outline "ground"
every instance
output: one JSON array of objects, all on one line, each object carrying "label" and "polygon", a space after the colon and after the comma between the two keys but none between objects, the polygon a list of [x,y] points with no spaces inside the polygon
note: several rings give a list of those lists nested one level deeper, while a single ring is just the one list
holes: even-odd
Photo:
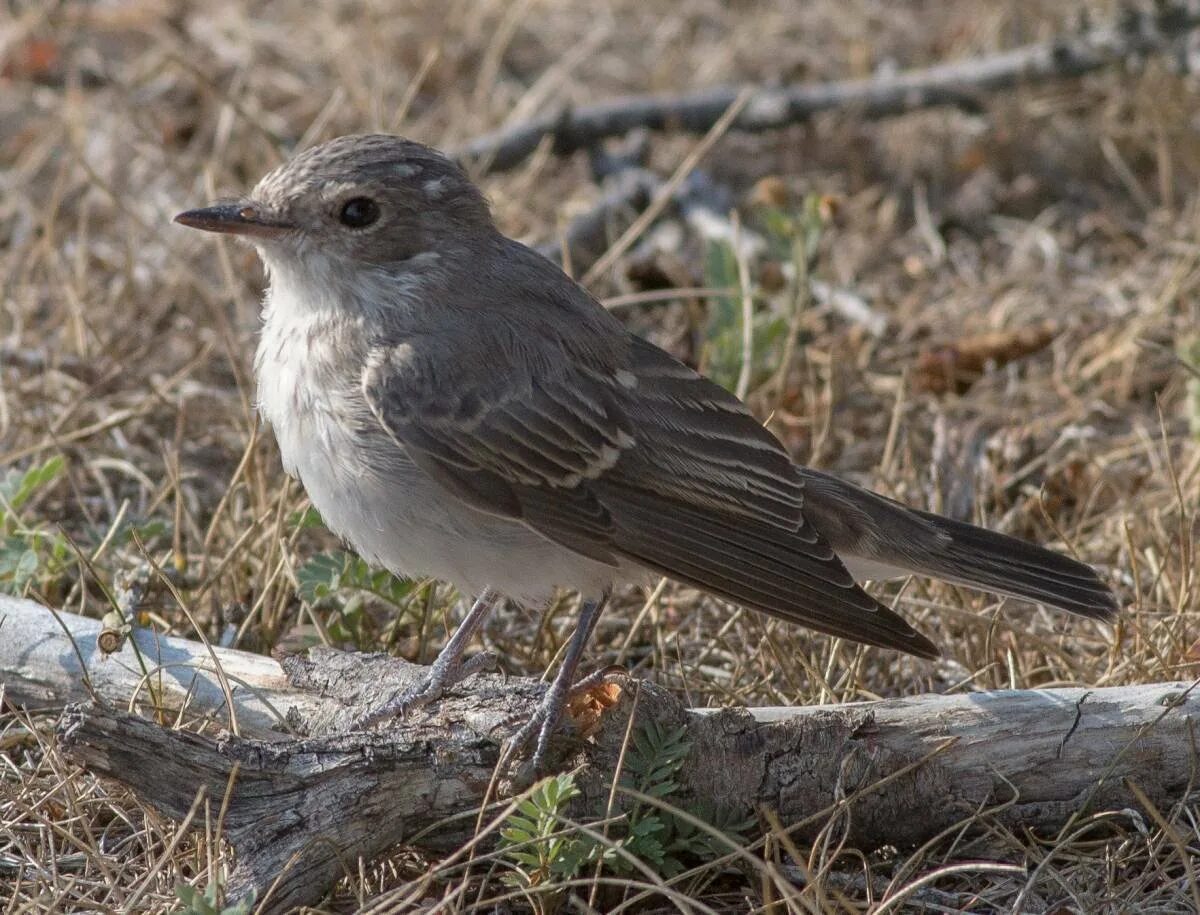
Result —
[{"label": "ground", "polygon": [[[681,92],[712,85],[845,79],[983,55],[1091,26],[1118,15],[1114,4],[1023,0],[888,4],[881,0],[609,2],[203,3],[174,0],[12,3],[0,24],[0,461],[8,475],[0,505],[0,587],[94,616],[153,563],[165,568],[206,635],[254,651],[326,640],[430,659],[462,605],[446,588],[376,579],[371,598],[283,472],[270,434],[255,423],[250,365],[263,277],[252,251],[171,225],[175,212],[246,188],[295,149],[343,133],[387,129],[446,149],[536,113],[625,94]],[[771,212],[794,218],[772,241],[811,243],[810,276],[869,308],[879,326],[789,286],[787,257],[750,263],[743,280],[726,247],[699,245],[691,228],[673,250],[661,229],[589,283],[636,330],[734,384],[743,350],[728,346],[729,283],[755,290],[763,327],[796,330],[794,350],[768,339],[745,374],[752,405],[801,461],[848,476],[911,504],[943,511],[1071,551],[1100,569],[1126,608],[1112,627],[923,581],[877,589],[946,652],[937,664],[841,644],[676,587],[621,593],[596,633],[588,664],[622,663],[703,705],[835,702],[934,691],[1139,683],[1192,678],[1198,662],[1194,522],[1200,484],[1200,334],[1197,330],[1200,87],[1169,55],[883,120],[838,111],[775,133],[721,136],[697,168],[730,196],[747,231],[769,231]],[[697,904],[730,911],[864,911],[930,873],[927,911],[1009,911],[1020,894],[1024,911],[1193,911],[1199,830],[1187,804],[1160,815],[1106,815],[1104,827],[1066,838],[992,835],[991,861],[1039,867],[1036,883],[984,863],[956,837],[866,860],[836,840],[796,850],[813,880],[793,886],[780,874],[721,873],[696,891]],[[65,762],[52,742],[53,715],[0,717],[0,897],[11,894],[10,911],[173,910],[177,883],[212,886],[230,866],[212,823],[186,834]],[[545,149],[515,170],[482,179],[502,230],[529,243],[548,242],[601,197],[584,154],[559,159]],[[509,606],[490,623],[483,640],[511,672],[542,672],[568,635],[575,598],[568,594],[545,614]],[[428,900],[456,889],[455,876],[403,852],[344,881],[326,905],[338,911],[433,868]],[[192,632],[186,614],[151,572],[138,620],[179,635]],[[696,148],[697,136],[651,134],[649,165],[665,178]],[[483,912],[506,887],[483,877],[446,910]]]}]

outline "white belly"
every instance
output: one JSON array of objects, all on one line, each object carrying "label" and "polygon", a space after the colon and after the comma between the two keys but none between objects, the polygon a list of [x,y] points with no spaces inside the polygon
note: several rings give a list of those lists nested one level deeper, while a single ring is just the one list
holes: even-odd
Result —
[{"label": "white belly", "polygon": [[390,470],[386,479],[318,448],[292,442],[289,461],[328,527],[346,540],[364,558],[405,577],[431,577],[454,584],[465,595],[475,594],[490,586],[513,598],[536,605],[548,601],[557,587],[568,587],[596,593],[612,581],[612,571],[550,542],[521,524],[483,514],[456,500],[411,463]]},{"label": "white belly", "polygon": [[286,470],[300,480],[326,525],[368,560],[404,577],[430,577],[451,583],[467,596],[492,586],[515,600],[534,604],[546,602],[560,586],[595,595],[612,583],[616,571],[558,546],[522,524],[476,511],[447,492],[406,459],[401,448],[383,435],[366,439],[352,428],[354,386],[338,382],[332,366],[315,359],[308,339],[311,328],[300,320],[279,327],[269,320],[260,345],[257,366],[260,411],[274,429]]}]

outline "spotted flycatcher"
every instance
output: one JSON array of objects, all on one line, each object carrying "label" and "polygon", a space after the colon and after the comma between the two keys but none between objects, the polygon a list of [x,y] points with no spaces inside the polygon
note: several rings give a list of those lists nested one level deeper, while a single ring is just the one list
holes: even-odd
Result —
[{"label": "spotted flycatcher", "polygon": [[857,581],[920,574],[1105,620],[1118,609],[1114,596],[1091,567],[1033,544],[905,506],[826,474],[799,466],[736,397],[628,330],[554,263],[497,231],[480,190],[444,155],[418,143],[390,136],[350,136],[310,149],[265,177],[247,198],[182,213],[176,221],[195,228],[241,236],[255,246],[270,276],[256,366],[259,408],[274,430],[286,469],[300,479],[325,522],[367,559],[404,576],[425,575],[450,582],[477,600],[422,682],[368,717],[370,722],[432,701],[479,666],[462,660],[464,649],[500,596],[542,603],[559,587],[576,588],[585,596],[575,632],[537,715],[521,729],[518,744],[537,736],[534,763],[540,764],[571,687],[588,637],[615,583],[665,575],[739,604],[833,635],[932,659],[935,645],[859,587]]}]

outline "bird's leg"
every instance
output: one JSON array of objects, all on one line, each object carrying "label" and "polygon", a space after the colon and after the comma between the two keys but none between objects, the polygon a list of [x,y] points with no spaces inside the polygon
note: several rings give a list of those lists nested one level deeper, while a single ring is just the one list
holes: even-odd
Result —
[{"label": "bird's leg", "polygon": [[539,707],[530,719],[513,736],[501,759],[500,768],[505,768],[512,757],[536,735],[536,743],[531,765],[536,773],[541,771],[547,752],[550,738],[561,719],[568,699],[573,691],[575,674],[587,643],[610,596],[610,591],[606,590],[599,600],[586,600],[581,609],[578,622],[558,671]]},{"label": "bird's leg", "polygon": [[364,729],[383,720],[398,715],[402,717],[412,710],[426,705],[440,698],[448,688],[484,668],[492,665],[495,660],[486,652],[464,661],[462,656],[468,644],[481,627],[500,598],[499,591],[486,587],[478,596],[467,615],[432,664],[428,674],[408,689],[393,696],[382,706],[356,720],[352,726],[354,730]]}]

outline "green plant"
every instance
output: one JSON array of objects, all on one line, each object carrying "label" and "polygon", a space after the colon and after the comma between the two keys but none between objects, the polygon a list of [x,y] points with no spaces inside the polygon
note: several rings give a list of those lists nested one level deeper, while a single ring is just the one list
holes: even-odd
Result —
[{"label": "green plant", "polygon": [[323,520],[315,506],[309,505],[302,510],[297,510],[288,515],[288,525],[302,530],[311,529],[326,529]]},{"label": "green plant", "polygon": [[[25,509],[31,500],[48,490],[62,477],[66,465],[62,456],[56,456],[41,464],[22,470],[9,469],[0,479],[0,592],[20,594],[32,586],[45,593],[73,566],[74,552],[66,536],[29,516]],[[169,525],[160,519],[141,521],[125,517],[115,529],[98,531],[94,537],[84,534],[81,540],[90,544],[107,543],[110,552],[129,543],[135,533],[144,544],[169,531]]]},{"label": "green plant", "polygon": [[531,899],[540,912],[548,912],[558,908],[559,894],[552,889],[555,879],[569,879],[577,875],[593,854],[593,844],[576,833],[563,831],[563,821],[569,802],[580,794],[572,775],[568,773],[544,779],[518,804],[501,829],[499,846],[511,869],[502,879],[506,884],[532,890],[543,889]]},{"label": "green plant", "polygon": [[[661,875],[668,878],[684,871],[686,859],[703,860],[717,857],[728,852],[728,845],[696,826],[692,820],[674,815],[667,807],[669,799],[679,791],[678,774],[691,750],[684,726],[668,731],[651,719],[637,734],[627,755],[622,783],[644,795],[663,801],[664,808],[636,803],[628,814],[628,831],[621,844],[622,848],[653,867]],[[742,840],[744,833],[755,824],[752,818],[736,820],[729,811],[710,804],[697,804],[683,810],[694,818],[707,823],[731,838]],[[632,870],[627,858],[615,856],[611,858],[615,870],[627,872]]]},{"label": "green plant", "polygon": [[564,814],[570,801],[580,795],[571,774],[545,779],[520,804],[501,829],[500,849],[512,868],[507,882],[529,889],[543,888],[538,905],[548,907],[548,901],[558,898],[551,892],[554,880],[576,878],[589,865],[599,864],[620,875],[635,873],[635,858],[667,878],[677,875],[692,861],[712,859],[728,852],[728,844],[696,826],[691,817],[707,823],[730,838],[744,842],[743,835],[753,824],[753,819],[736,820],[728,812],[707,804],[683,808],[690,818],[678,817],[670,811],[670,798],[681,790],[678,775],[692,748],[684,727],[667,729],[652,719],[636,732],[627,753],[620,784],[663,803],[663,807],[638,802],[625,812],[624,820],[609,830],[609,844],[602,844],[584,833],[564,831]]},{"label": "green plant", "polygon": [[[743,341],[743,309],[740,295],[716,295],[711,302],[706,330],[705,363],[706,374],[729,390],[735,390],[745,355]],[[753,310],[751,338],[752,358],[751,376],[752,384],[762,379],[773,363],[779,345],[786,336],[788,326],[787,317],[757,308]],[[728,242],[710,242],[705,263],[705,284],[711,288],[739,288],[739,277],[735,251]]]},{"label": "green plant", "polygon": [[[621,782],[645,795],[665,801],[679,790],[678,773],[691,749],[684,726],[666,731],[655,720],[650,720],[635,736],[627,754]],[[628,815],[628,833],[622,844],[627,851],[650,864],[660,873],[667,877],[673,876],[684,868],[679,860],[673,818],[660,809],[636,803]],[[617,863],[617,870],[629,869],[628,862]]]},{"label": "green plant", "polygon": [[778,260],[793,263],[798,269],[809,270],[815,265],[827,218],[828,199],[818,194],[807,194],[798,208],[785,208],[767,205],[759,208],[756,215],[765,235],[769,255]]},{"label": "green plant", "polygon": [[254,892],[247,898],[233,905],[222,907],[218,901],[222,890],[220,881],[211,881],[202,893],[192,886],[185,884],[177,885],[175,892],[182,904],[177,911],[183,915],[248,915],[254,904]]},{"label": "green plant", "polygon": [[62,456],[55,456],[44,463],[22,470],[9,469],[0,480],[0,591],[12,594],[23,594],[29,586],[41,586],[60,575],[68,564],[71,554],[69,544],[62,534],[35,523],[23,521],[21,510],[35,495],[53,485],[66,468]]},{"label": "green plant", "polygon": [[329,627],[329,633],[335,639],[361,645],[375,644],[374,634],[367,632],[367,619],[363,611],[368,598],[385,604],[396,618],[405,610],[416,585],[411,581],[398,578],[386,570],[376,569],[359,557],[344,550],[314,555],[297,570],[298,594],[303,601],[314,607],[324,603],[332,605],[338,616]]},{"label": "green plant", "polygon": [[1200,440],[1200,335],[1193,335],[1180,345],[1179,357],[1189,372],[1190,376],[1187,382],[1187,412],[1190,431],[1194,439]]},{"label": "green plant", "polygon": [[[824,200],[819,195],[809,194],[795,210],[766,205],[757,209],[755,216],[764,236],[766,257],[778,262],[791,264],[794,272],[786,311],[764,310],[761,292],[756,288],[736,294],[717,295],[712,298],[705,334],[705,369],[707,374],[729,390],[735,390],[745,356],[744,345],[742,293],[752,295],[752,310],[750,383],[752,390],[785,363],[793,348],[788,341],[795,333],[795,317],[809,297],[809,287],[826,221]],[[742,285],[735,248],[726,240],[709,243],[704,268],[705,285],[715,289],[739,289]]]}]

